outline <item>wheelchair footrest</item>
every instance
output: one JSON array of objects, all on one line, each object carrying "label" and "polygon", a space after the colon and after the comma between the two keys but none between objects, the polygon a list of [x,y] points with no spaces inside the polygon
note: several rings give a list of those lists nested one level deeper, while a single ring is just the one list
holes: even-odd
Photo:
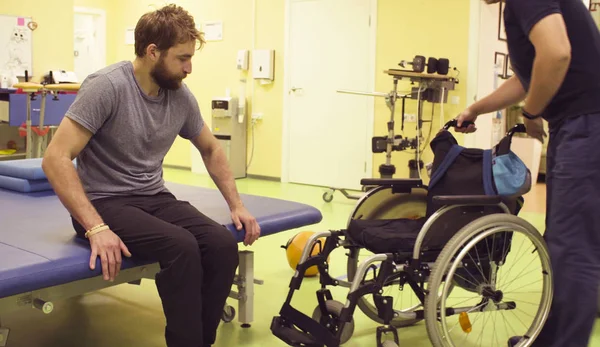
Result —
[{"label": "wheelchair footrest", "polygon": [[290,346],[301,347],[321,347],[324,345],[318,342],[316,338],[308,334],[301,331],[296,328],[285,323],[285,320],[281,317],[274,317],[271,326],[271,330],[274,335]]},{"label": "wheelchair footrest", "polygon": [[286,303],[282,308],[279,316],[274,317],[271,327],[273,334],[287,343],[292,346],[305,347],[339,347],[340,341],[336,337],[329,329],[310,317],[299,311]]}]

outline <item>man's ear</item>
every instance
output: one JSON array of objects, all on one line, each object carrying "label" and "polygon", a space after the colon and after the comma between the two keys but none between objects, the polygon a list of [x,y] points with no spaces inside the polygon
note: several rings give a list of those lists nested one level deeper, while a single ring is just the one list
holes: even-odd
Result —
[{"label": "man's ear", "polygon": [[156,44],[151,44],[147,46],[146,51],[146,56],[147,56],[153,61],[158,61],[158,60],[160,57],[160,52],[157,47]]}]

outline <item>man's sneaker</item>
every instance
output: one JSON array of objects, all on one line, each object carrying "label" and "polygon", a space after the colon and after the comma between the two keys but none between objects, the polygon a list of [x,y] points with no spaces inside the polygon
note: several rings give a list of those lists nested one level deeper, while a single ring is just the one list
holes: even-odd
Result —
[{"label": "man's sneaker", "polygon": [[521,341],[522,337],[520,336],[513,336],[515,337],[511,337],[508,341],[508,347],[514,347]]}]

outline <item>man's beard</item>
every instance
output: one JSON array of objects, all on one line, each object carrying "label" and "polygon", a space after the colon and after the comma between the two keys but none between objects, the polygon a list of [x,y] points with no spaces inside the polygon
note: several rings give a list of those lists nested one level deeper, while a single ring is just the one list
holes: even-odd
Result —
[{"label": "man's beard", "polygon": [[151,75],[154,80],[159,86],[160,88],[168,90],[176,90],[180,88],[182,79],[174,76],[169,75],[169,74],[165,67],[164,61],[161,59],[151,71]]}]

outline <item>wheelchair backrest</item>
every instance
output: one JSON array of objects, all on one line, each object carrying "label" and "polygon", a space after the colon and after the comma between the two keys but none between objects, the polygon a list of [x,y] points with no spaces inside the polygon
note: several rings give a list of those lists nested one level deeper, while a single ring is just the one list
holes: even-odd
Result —
[{"label": "wheelchair backrest", "polygon": [[[463,196],[468,195],[475,196],[498,195],[495,184],[491,176],[492,172],[491,150],[486,150],[474,148],[460,148],[460,151],[456,152],[457,140],[447,131],[441,131],[431,143],[434,156],[431,179],[428,189],[426,218],[431,218],[442,206],[432,200],[436,196]],[[427,235],[424,245],[429,248],[443,247],[460,229],[472,221],[488,214],[499,213],[505,213],[500,206],[464,206],[455,208],[445,213],[436,220]],[[501,197],[503,202],[513,214],[518,214],[523,202],[522,196],[514,196],[512,197]],[[452,160],[447,159],[451,156]]]}]

